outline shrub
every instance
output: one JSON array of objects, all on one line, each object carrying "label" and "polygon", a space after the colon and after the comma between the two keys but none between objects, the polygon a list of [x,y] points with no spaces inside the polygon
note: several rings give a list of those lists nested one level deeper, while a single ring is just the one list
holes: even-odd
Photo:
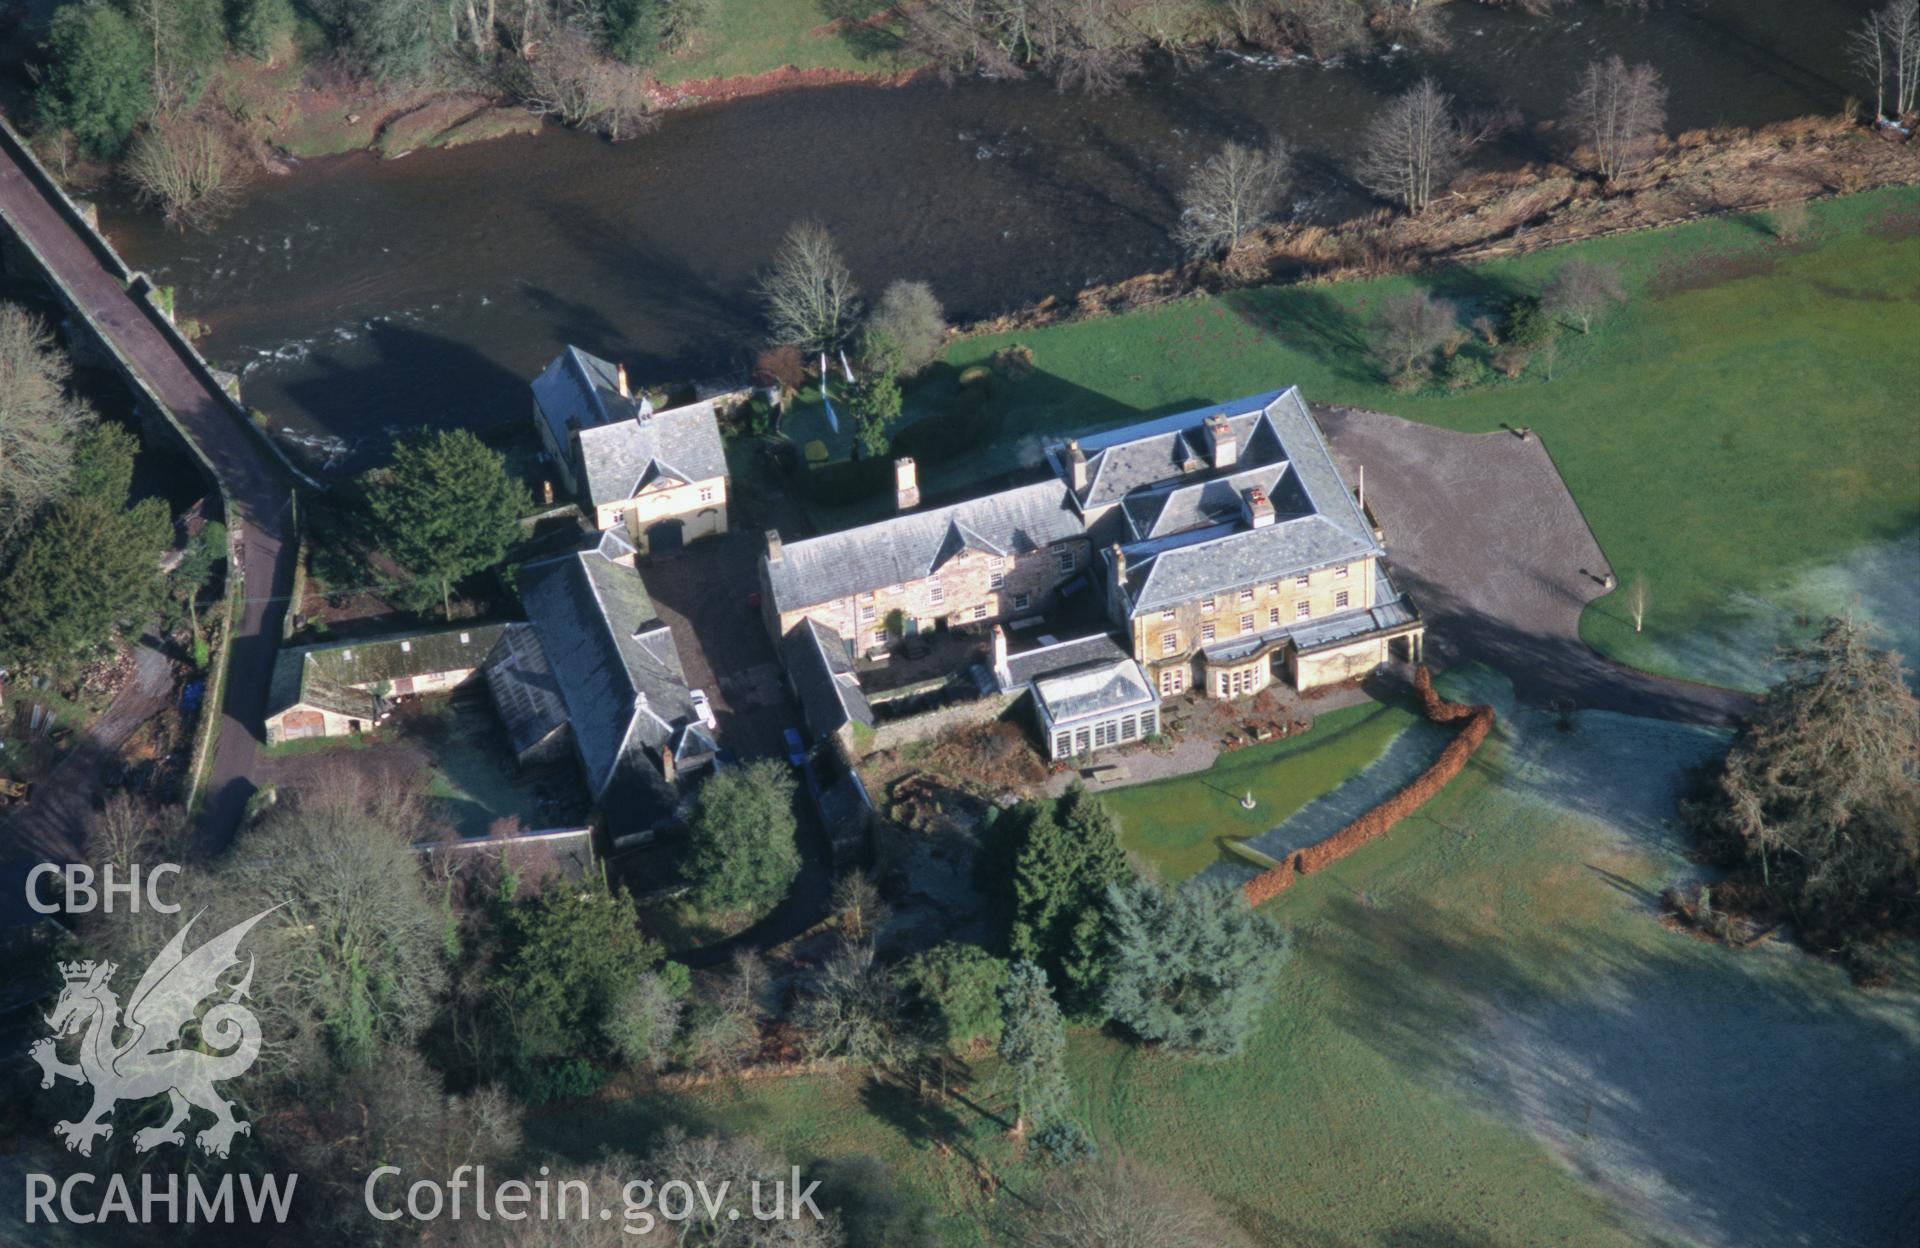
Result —
[{"label": "shrub", "polygon": [[1487,365],[1477,357],[1460,352],[1449,360],[1445,370],[1445,381],[1448,388],[1456,391],[1470,389],[1485,382],[1487,374]]},{"label": "shrub", "polygon": [[1500,351],[1492,360],[1493,367],[1509,380],[1517,379],[1525,372],[1531,360],[1531,353],[1525,349],[1514,347]]},{"label": "shrub", "polygon": [[812,440],[805,444],[803,451],[804,457],[809,464],[825,463],[829,458],[830,454],[824,442],[820,440]]},{"label": "shrub", "polygon": [[1081,1124],[1071,1119],[1061,1118],[1045,1126],[1036,1137],[1036,1144],[1053,1164],[1065,1166],[1094,1160],[1097,1155],[1095,1143],[1091,1136]]},{"label": "shrub", "polygon": [[1035,358],[1032,349],[1018,342],[993,352],[992,361],[994,370],[1011,382],[1019,382],[1031,375],[1035,367]]},{"label": "shrub", "polygon": [[974,365],[968,367],[960,373],[958,381],[961,387],[988,388],[992,375],[992,369],[986,365]]},{"label": "shrub", "polygon": [[1557,336],[1558,329],[1552,317],[1545,312],[1537,299],[1522,298],[1514,301],[1507,310],[1504,339],[1516,347],[1533,348],[1540,346]]},{"label": "shrub", "polygon": [[998,1045],[1002,1024],[998,995],[1007,982],[1008,964],[977,945],[951,941],[916,955],[902,966],[900,976],[911,1016],[922,1033],[941,1049],[953,1055],[962,1054],[979,1042]]},{"label": "shrub", "polygon": [[537,1104],[558,1100],[578,1099],[593,1095],[605,1084],[608,1074],[582,1059],[569,1058],[533,1064],[516,1072],[512,1081],[515,1091],[528,1102]]}]

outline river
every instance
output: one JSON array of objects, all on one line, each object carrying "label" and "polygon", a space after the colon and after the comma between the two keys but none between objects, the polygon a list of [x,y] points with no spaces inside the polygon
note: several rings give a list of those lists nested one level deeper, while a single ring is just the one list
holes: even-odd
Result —
[{"label": "river", "polygon": [[[243,374],[246,397],[287,437],[346,448],[343,464],[363,462],[392,430],[425,424],[488,428],[526,415],[526,382],[565,341],[627,363],[638,379],[668,380],[736,371],[757,343],[753,279],[791,220],[810,215],[826,221],[870,295],[899,276],[929,280],[955,320],[973,318],[1174,263],[1175,194],[1189,170],[1224,140],[1284,137],[1298,152],[1292,212],[1303,220],[1338,220],[1369,205],[1345,174],[1354,137],[1381,101],[1428,72],[1468,105],[1513,104],[1531,119],[1557,114],[1581,65],[1610,52],[1656,64],[1670,86],[1669,129],[1764,123],[1810,112],[1833,112],[1857,85],[1846,70],[1842,37],[1868,7],[1864,0],[1676,0],[1643,14],[1583,0],[1547,19],[1456,3],[1441,15],[1452,46],[1430,55],[1400,51],[1338,65],[1251,63],[1222,54],[1186,71],[1164,65],[1112,98],[1061,95],[1042,81],[815,88],[674,112],[652,134],[616,145],[560,129],[386,161],[367,153],[304,162],[289,176],[261,179],[214,233],[180,235],[109,197],[103,222],[129,261],[178,288],[181,308],[212,328],[202,345],[216,363]],[[1482,165],[1537,156],[1524,136],[1478,156]]]}]

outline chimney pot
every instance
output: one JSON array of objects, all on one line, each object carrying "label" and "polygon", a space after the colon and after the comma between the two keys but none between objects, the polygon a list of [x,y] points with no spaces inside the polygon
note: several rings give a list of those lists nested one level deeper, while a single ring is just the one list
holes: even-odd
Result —
[{"label": "chimney pot", "polygon": [[899,457],[894,462],[896,485],[896,501],[897,511],[909,511],[920,503],[920,492],[917,485],[917,469],[914,459],[910,457]]}]

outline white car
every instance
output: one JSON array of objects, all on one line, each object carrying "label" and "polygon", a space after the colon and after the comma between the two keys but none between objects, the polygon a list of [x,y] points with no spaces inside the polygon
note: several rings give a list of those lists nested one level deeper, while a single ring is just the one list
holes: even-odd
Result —
[{"label": "white car", "polygon": [[703,689],[690,689],[690,700],[697,716],[706,728],[713,730],[717,728],[717,720],[708,698]]}]

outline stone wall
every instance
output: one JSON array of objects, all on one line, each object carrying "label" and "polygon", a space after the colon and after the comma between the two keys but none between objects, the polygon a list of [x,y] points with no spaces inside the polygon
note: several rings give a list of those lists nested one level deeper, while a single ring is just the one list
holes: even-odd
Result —
[{"label": "stone wall", "polygon": [[867,753],[893,749],[909,743],[931,739],[955,728],[988,722],[999,718],[1024,697],[1024,690],[950,705],[924,714],[880,724],[873,729],[871,739],[863,743]]}]

